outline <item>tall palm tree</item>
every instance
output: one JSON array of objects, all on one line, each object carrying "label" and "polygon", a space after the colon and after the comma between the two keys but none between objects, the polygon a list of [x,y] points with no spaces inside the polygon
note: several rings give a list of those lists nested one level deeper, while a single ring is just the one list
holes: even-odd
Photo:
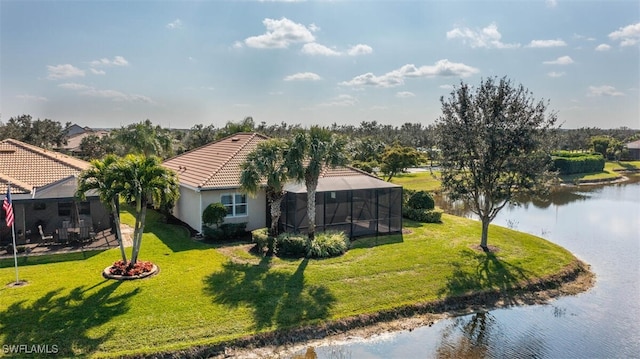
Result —
[{"label": "tall palm tree", "polygon": [[127,260],[120,227],[120,219],[118,205],[119,194],[123,189],[123,184],[116,170],[116,166],[119,160],[115,155],[108,155],[102,160],[92,160],[89,168],[81,172],[78,179],[78,187],[75,195],[83,201],[86,197],[86,192],[90,190],[95,190],[98,192],[101,202],[111,209],[115,227],[117,240],[120,248],[122,259],[125,263]]},{"label": "tall palm tree", "polygon": [[167,206],[175,202],[179,196],[179,186],[175,172],[162,166],[161,161],[158,157],[154,156],[149,157],[141,155],[128,155],[117,163],[117,171],[120,176],[120,180],[124,182],[124,187],[122,194],[128,202],[134,202],[136,212],[133,239],[133,245],[130,266],[134,266],[137,261],[141,245],[143,232],[146,219],[146,211],[149,204],[159,207]]},{"label": "tall palm tree", "polygon": [[265,189],[266,197],[270,205],[271,223],[269,235],[273,237],[277,236],[279,219],[281,215],[281,203],[284,196],[284,186],[288,178],[285,157],[285,153],[288,147],[287,142],[281,139],[270,139],[260,143],[253,152],[249,153],[244,163],[241,165],[242,171],[240,179],[241,189],[250,194],[254,194],[259,190],[262,179],[266,179],[266,185]]},{"label": "tall palm tree", "polygon": [[304,181],[307,191],[308,238],[310,242],[314,240],[315,236],[316,198],[316,192],[319,178],[324,168],[345,165],[347,162],[347,157],[344,151],[346,141],[341,137],[332,133],[327,129],[316,126],[312,126],[308,132],[300,131],[295,134],[286,157],[287,166],[291,177],[297,180]]}]

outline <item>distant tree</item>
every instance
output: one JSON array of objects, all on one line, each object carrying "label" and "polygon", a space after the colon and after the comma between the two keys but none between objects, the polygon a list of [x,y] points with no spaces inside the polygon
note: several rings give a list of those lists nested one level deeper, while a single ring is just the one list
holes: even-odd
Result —
[{"label": "distant tree", "polygon": [[87,160],[98,159],[102,158],[108,154],[112,154],[116,152],[116,146],[113,139],[110,135],[99,136],[95,134],[90,134],[81,140],[80,149],[81,157]]},{"label": "distant tree", "polygon": [[413,147],[403,146],[396,142],[394,145],[386,147],[381,160],[381,171],[386,174],[386,181],[390,181],[395,175],[404,171],[408,168],[418,166],[426,160],[425,156],[414,148]]},{"label": "distant tree", "polygon": [[184,150],[187,151],[203,146],[216,140],[216,134],[217,130],[215,128],[212,124],[207,126],[201,124],[197,124],[191,128],[183,141],[184,146]]},{"label": "distant tree", "polygon": [[281,214],[281,204],[285,194],[284,187],[289,177],[285,159],[285,155],[288,148],[288,143],[280,139],[270,139],[260,143],[253,152],[249,153],[244,163],[241,165],[242,171],[240,179],[241,189],[250,194],[255,194],[259,189],[263,178],[266,182],[265,191],[267,200],[270,206],[271,224],[269,231],[269,235],[273,237],[278,236],[278,224]]},{"label": "distant tree", "polygon": [[527,194],[537,194],[545,189],[546,172],[552,162],[545,137],[556,121],[556,113],[546,113],[548,104],[542,101],[536,102],[529,91],[521,85],[516,86],[508,79],[489,78],[481,81],[480,86],[474,89],[463,82],[453,90],[448,99],[441,98],[442,114],[436,121],[438,132],[438,146],[441,150],[442,185],[452,200],[463,200],[482,221],[481,247],[486,251],[489,224],[516,193]]},{"label": "distant tree", "polygon": [[134,123],[113,131],[113,137],[115,141],[120,147],[120,152],[122,155],[131,154],[141,154],[145,156],[157,156],[163,158],[167,158],[173,154],[173,146],[171,132],[157,125],[155,127],[149,119],[142,122]]},{"label": "distant tree", "polygon": [[316,191],[320,175],[325,167],[333,167],[343,165],[347,163],[347,157],[344,151],[346,141],[341,137],[332,133],[328,130],[317,126],[312,126],[309,131],[300,131],[295,134],[290,147],[287,153],[286,162],[286,166],[289,170],[292,178],[297,180],[304,181],[307,191],[307,201],[308,235],[309,243],[315,239]]},{"label": "distant tree", "polygon": [[7,123],[0,126],[0,139],[12,138],[23,142],[47,149],[60,147],[66,143],[66,138],[64,129],[72,125],[68,121],[64,127],[58,122],[48,119],[41,120],[39,119],[34,121],[30,115],[22,115],[18,117],[11,117]]},{"label": "distant tree", "polygon": [[351,165],[369,173],[373,173],[374,169],[380,166],[380,161],[381,163],[383,153],[385,149],[385,144],[378,138],[371,136],[360,138],[356,138],[348,142],[346,146],[346,152],[350,155]]},{"label": "distant tree", "polygon": [[224,138],[232,135],[236,133],[247,132],[253,132],[255,126],[254,121],[252,117],[245,117],[242,121],[237,123],[231,122],[227,122],[224,128],[220,129],[216,135],[216,139]]}]

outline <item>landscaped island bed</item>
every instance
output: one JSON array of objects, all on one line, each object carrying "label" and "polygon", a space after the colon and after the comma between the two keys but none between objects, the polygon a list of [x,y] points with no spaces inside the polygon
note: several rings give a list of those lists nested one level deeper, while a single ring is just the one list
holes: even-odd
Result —
[{"label": "landscaped island bed", "polygon": [[[496,226],[491,226],[489,243],[496,251],[487,254],[476,249],[480,236],[480,222],[444,214],[442,224],[405,223],[405,234],[356,240],[346,255],[326,260],[284,259],[256,256],[248,252],[249,245],[216,246],[191,240],[185,228],[164,223],[155,212],[150,211],[140,259],[153,261],[160,269],[159,275],[136,281],[115,281],[102,278],[102,270],[119,257],[118,249],[89,253],[84,256],[63,254],[30,265],[33,258],[20,259],[20,278],[28,281],[28,285],[18,288],[3,286],[15,280],[13,261],[3,260],[0,264],[0,342],[4,345],[56,345],[57,355],[66,357],[76,355],[102,357],[140,356],[156,354],[214,355],[228,345],[259,346],[305,340],[370,324],[419,314],[458,312],[471,308],[537,302],[566,291],[557,289],[559,284],[581,278],[582,282],[567,292],[578,292],[590,286],[589,272],[572,254],[560,247],[537,237]],[[125,212],[122,219],[133,224],[133,217]],[[531,291],[544,291],[536,296]]]}]

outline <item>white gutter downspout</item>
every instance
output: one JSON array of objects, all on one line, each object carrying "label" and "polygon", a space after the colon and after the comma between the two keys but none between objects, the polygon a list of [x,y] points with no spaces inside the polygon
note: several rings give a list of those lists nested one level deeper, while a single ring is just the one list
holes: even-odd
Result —
[{"label": "white gutter downspout", "polygon": [[202,196],[201,187],[199,187],[197,188],[197,192],[199,195],[199,233],[201,234],[203,233],[202,216],[203,210],[202,205],[203,207],[203,201]]}]

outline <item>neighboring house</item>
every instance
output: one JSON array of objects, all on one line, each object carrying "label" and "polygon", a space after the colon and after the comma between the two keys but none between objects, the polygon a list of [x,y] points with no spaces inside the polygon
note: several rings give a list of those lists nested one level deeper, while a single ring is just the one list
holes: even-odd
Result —
[{"label": "neighboring house", "polygon": [[628,143],[625,145],[628,151],[627,159],[632,160],[640,160],[640,140],[639,140],[632,142]]},{"label": "neighboring house", "polygon": [[74,156],[81,156],[82,152],[80,146],[83,139],[91,135],[94,135],[101,138],[110,132],[106,130],[95,130],[88,127],[82,127],[76,124],[75,124],[65,129],[66,135],[66,144],[56,149],[57,151]]},{"label": "neighboring house", "polygon": [[[47,234],[52,234],[62,227],[64,221],[75,223],[81,220],[94,231],[100,231],[110,227],[109,213],[100,202],[96,193],[88,193],[86,202],[75,201],[74,195],[77,188],[77,177],[83,169],[88,168],[89,163],[57,152],[44,149],[12,139],[0,140],[0,199],[4,199],[7,192],[7,187],[10,182],[15,218],[14,226],[19,242],[30,235],[34,236],[38,235],[38,225],[42,226],[43,231]],[[10,242],[10,232],[4,221],[5,211],[0,211],[2,220],[0,224],[0,243]]]},{"label": "neighboring house", "polygon": [[[218,202],[224,204],[228,210],[227,223],[246,222],[248,231],[267,226],[270,222],[268,206],[264,190],[260,190],[255,196],[249,196],[240,190],[240,166],[259,143],[269,138],[256,133],[238,133],[228,137],[174,157],[164,162],[166,167],[177,172],[180,184],[180,197],[174,208],[173,215],[198,231],[202,231],[202,213],[209,204]],[[346,231],[351,237],[381,233],[401,232],[402,228],[401,209],[402,187],[381,180],[367,173],[348,167],[323,170],[318,186],[316,223],[318,230],[337,229]],[[290,183],[287,187],[287,199],[283,204],[283,214],[280,225],[282,229],[297,232],[306,231],[306,189],[304,184]]]}]

